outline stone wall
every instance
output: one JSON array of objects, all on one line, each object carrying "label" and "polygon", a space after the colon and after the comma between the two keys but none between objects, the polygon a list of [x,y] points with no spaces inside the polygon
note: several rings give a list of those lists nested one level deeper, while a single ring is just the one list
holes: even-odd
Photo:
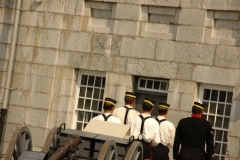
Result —
[{"label": "stone wall", "polygon": [[[233,108],[237,109],[230,121],[227,159],[236,160],[240,157],[239,143],[240,137],[239,121],[240,117],[237,113],[239,107],[240,63],[240,34],[240,25],[239,20],[240,2],[236,0],[111,0],[86,1],[82,0],[54,0],[38,3],[33,0],[23,0],[20,27],[14,72],[13,82],[4,141],[3,154],[5,152],[12,134],[17,126],[28,125],[33,135],[34,150],[41,150],[44,142],[43,140],[50,129],[64,122],[71,126],[74,114],[74,106],[76,79],[76,70],[81,69],[107,72],[107,78],[105,95],[116,99],[120,102],[118,106],[122,105],[124,92],[132,90],[132,75],[171,79],[168,95],[168,102],[172,107],[169,118],[176,126],[180,118],[188,116],[193,102],[198,99],[199,84],[203,83],[232,86],[234,87]],[[15,0],[0,0],[0,106],[4,90],[15,10]]]}]

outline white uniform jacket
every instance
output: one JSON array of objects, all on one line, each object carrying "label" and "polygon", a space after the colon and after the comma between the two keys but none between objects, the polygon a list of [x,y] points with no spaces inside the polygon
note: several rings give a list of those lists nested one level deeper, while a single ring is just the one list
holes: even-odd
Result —
[{"label": "white uniform jacket", "polygon": [[[111,116],[107,119],[108,122],[112,122],[121,124],[121,123],[120,119],[115,117],[113,115]],[[94,119],[98,120],[105,121],[105,120],[102,114],[100,115],[99,115],[93,118]],[[107,116],[111,114],[110,113],[104,113],[106,117]]]}]

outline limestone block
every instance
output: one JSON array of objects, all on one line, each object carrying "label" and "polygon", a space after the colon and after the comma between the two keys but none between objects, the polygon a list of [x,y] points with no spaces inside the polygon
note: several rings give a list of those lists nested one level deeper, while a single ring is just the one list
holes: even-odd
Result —
[{"label": "limestone block", "polygon": [[22,45],[33,46],[37,46],[35,45],[39,43],[40,33],[39,29],[38,29],[34,27],[32,27],[20,26],[19,33],[18,43]]},{"label": "limestone block", "polygon": [[15,63],[15,71],[14,69],[15,73],[30,74],[31,70],[31,64],[27,63],[25,63],[17,62],[19,63]]},{"label": "limestone block", "polygon": [[17,106],[10,105],[10,107],[8,109],[8,115],[7,122],[9,123],[20,124],[24,124],[26,113],[26,108]]},{"label": "limestone block", "polygon": [[15,105],[16,105],[20,106],[25,105],[24,100],[23,96],[24,97],[28,97],[26,96],[27,94],[25,92],[17,90],[13,90],[11,93],[10,100],[10,104],[14,106]]},{"label": "limestone block", "polygon": [[221,85],[233,86],[238,85],[240,84],[239,80],[240,76],[240,72],[239,70],[231,69],[220,68],[204,66],[198,66],[194,69],[193,74],[193,78],[192,76],[193,81],[205,83],[207,83]]},{"label": "limestone block", "polygon": [[240,5],[240,1],[236,0],[227,1],[225,0],[204,0],[203,3],[203,8],[206,9],[213,9],[220,10],[218,9],[225,10],[230,10],[239,11]]},{"label": "limestone block", "polygon": [[155,14],[168,15],[172,16],[176,14],[176,8],[166,8],[160,7],[162,8],[158,7],[150,6],[149,7],[148,13]]},{"label": "limestone block", "polygon": [[219,11],[221,12],[215,11],[214,18],[219,19],[235,20],[238,20],[239,14],[238,12],[223,12]]},{"label": "limestone block", "polygon": [[140,23],[136,21],[132,21],[120,20],[116,20],[114,21],[113,34],[124,35],[133,36],[137,36],[139,32],[139,27]]},{"label": "limestone block", "polygon": [[221,28],[234,29],[238,29],[239,25],[239,21],[237,20],[222,20],[218,19],[220,20],[215,20],[215,28]]},{"label": "limestone block", "polygon": [[60,48],[63,49],[76,51],[89,52],[90,52],[91,46],[91,39],[92,35],[91,33],[77,32],[70,31],[66,31],[61,34]]},{"label": "limestone block", "polygon": [[196,82],[191,81],[175,80],[170,80],[169,87],[168,91],[171,92],[175,92],[185,94],[194,95],[196,88],[197,90],[197,86]]},{"label": "limestone block", "polygon": [[57,54],[57,50],[51,49],[41,48],[37,48],[34,58],[33,57],[33,62],[40,64],[49,65],[54,65],[56,62]]},{"label": "limestone block", "polygon": [[45,109],[49,109],[50,103],[51,94],[47,94],[36,92],[31,92],[31,93],[28,98],[30,99],[31,103],[29,106],[33,108]]},{"label": "limestone block", "polygon": [[193,25],[200,26],[204,26],[207,15],[207,10],[203,10],[191,9],[181,9],[180,11],[178,24]]},{"label": "limestone block", "polygon": [[0,71],[7,71],[8,65],[8,61],[4,60],[0,60]]},{"label": "limestone block", "polygon": [[89,54],[87,53],[77,52],[73,52],[70,54],[69,65],[72,68],[78,68],[87,69],[88,67],[89,62],[90,58]]},{"label": "limestone block", "polygon": [[233,90],[233,95],[232,99],[235,100],[240,101],[240,86],[235,86]]},{"label": "limestone block", "polygon": [[180,104],[180,96],[181,94],[177,92],[174,92],[168,91],[167,99],[167,103],[170,104],[171,109],[178,110],[179,110]]},{"label": "limestone block", "polygon": [[32,26],[37,26],[38,24],[38,19],[40,14],[37,12],[27,11],[23,11],[25,12],[22,12],[21,20],[21,24],[23,25]]},{"label": "limestone block", "polygon": [[183,63],[178,63],[177,70],[177,79],[187,80],[191,80],[192,78],[194,67],[194,66],[189,64]]},{"label": "limestone block", "polygon": [[192,63],[197,64],[201,64],[212,65],[213,63],[215,51],[216,46],[214,45],[200,44],[188,43],[184,43],[180,42],[176,44],[175,53],[175,61],[178,62]]},{"label": "limestone block", "polygon": [[45,142],[44,140],[46,136],[45,133],[46,133],[46,129],[44,128],[34,127],[30,126],[27,128],[29,128],[32,138],[34,141],[33,145],[36,147],[40,148],[43,147],[43,146]]},{"label": "limestone block", "polygon": [[113,64],[113,72],[121,73],[125,73],[126,71],[126,67],[127,59],[125,58],[118,57],[114,57],[113,62],[114,66]]},{"label": "limestone block", "polygon": [[0,8],[0,23],[9,24],[13,24],[14,22],[14,20],[15,10],[6,8]]},{"label": "limestone block", "polygon": [[49,77],[53,77],[55,74],[55,68],[56,67],[52,66],[37,64],[31,64],[31,74],[34,75],[44,76]]},{"label": "limestone block", "polygon": [[44,11],[46,12],[59,13],[63,13],[64,8],[65,0],[54,0],[50,1],[44,1]]},{"label": "limestone block", "polygon": [[133,80],[131,75],[121,74],[117,73],[107,72],[106,79],[106,83],[107,85],[105,86],[110,85],[117,86],[121,86],[130,88],[133,87]]},{"label": "limestone block", "polygon": [[47,12],[39,14],[38,23],[37,25],[42,28],[56,29],[60,29],[62,21],[62,16],[61,14],[51,13],[45,13]]},{"label": "limestone block", "polygon": [[239,145],[239,138],[235,137],[228,136],[228,146],[227,144],[228,148],[229,157],[236,158],[238,158],[239,154],[239,148],[240,150]]},{"label": "limestone block", "polygon": [[39,127],[46,127],[48,118],[48,114],[47,110],[37,109],[28,108],[26,111],[26,115],[25,119],[26,117],[25,121],[26,125],[34,126]]},{"label": "limestone block", "polygon": [[79,31],[80,29],[81,24],[82,20],[82,17],[80,16],[66,15],[67,14],[63,15],[62,28],[62,29],[66,30],[70,30]]},{"label": "limestone block", "polygon": [[175,16],[164,15],[154,14],[150,14],[149,18],[149,22],[158,23],[169,24],[173,24],[175,21]]},{"label": "limestone block", "polygon": [[0,43],[0,48],[1,54],[0,55],[0,59],[6,60],[10,58],[9,57],[10,46],[6,44]]},{"label": "limestone block", "polygon": [[112,15],[112,10],[105,10],[97,9],[93,9],[92,12],[91,16],[96,18],[100,18],[109,19],[113,18]]},{"label": "limestone block", "polygon": [[204,35],[205,31],[204,33],[204,29],[203,27],[189,26],[178,26],[177,31],[176,40],[179,41],[193,42],[197,42],[202,43],[203,41]]},{"label": "limestone block", "polygon": [[54,93],[58,95],[73,96],[73,90],[75,89],[74,86],[74,82],[73,80],[61,79],[55,79],[54,88]]},{"label": "limestone block", "polygon": [[126,73],[128,74],[137,75],[147,76],[151,77],[166,78],[174,78],[176,77],[177,65],[176,63],[172,63],[166,62],[157,61],[141,59],[136,59],[129,58],[128,61],[127,65],[127,69]]},{"label": "limestone block", "polygon": [[196,0],[181,0],[181,7],[186,8],[202,8],[202,1]]},{"label": "limestone block", "polygon": [[180,97],[180,110],[187,111],[187,112],[191,112],[192,106],[195,100],[194,97],[194,95],[185,94],[181,94]]},{"label": "limestone block", "polygon": [[5,142],[9,142],[11,139],[14,132],[18,127],[19,126],[21,125],[17,124],[13,124],[9,123],[6,125],[6,129],[5,132],[4,137],[3,137]]},{"label": "limestone block", "polygon": [[91,8],[103,10],[112,10],[113,4],[114,3],[109,3],[103,2],[105,3],[101,2],[92,2],[91,4]]},{"label": "limestone block", "polygon": [[53,79],[52,77],[39,76],[33,75],[31,81],[30,85],[32,86],[30,88],[32,92],[33,91],[44,93],[50,93],[52,89]]},{"label": "limestone block", "polygon": [[32,62],[33,55],[34,49],[33,47],[23,46],[17,46],[16,57],[17,61],[26,62]]},{"label": "limestone block", "polygon": [[65,112],[71,111],[69,110],[71,109],[73,104],[74,104],[73,101],[73,97],[64,96],[54,95],[56,96],[52,96],[51,105],[51,110]]},{"label": "limestone block", "polygon": [[104,93],[104,99],[106,97],[113,98],[113,100],[116,95],[116,86],[111,85],[107,85],[107,83],[105,84],[109,87],[105,88]]},{"label": "limestone block", "polygon": [[[239,135],[240,125],[239,127],[240,123],[239,117],[238,117],[234,115],[231,116],[235,118],[232,119],[239,119],[235,121],[229,123],[229,130],[228,134],[231,136],[235,136],[238,137]],[[236,105],[235,107],[237,107]],[[239,102],[238,103],[239,105]]]},{"label": "limestone block", "polygon": [[68,51],[59,51],[57,59],[57,65],[60,66],[66,66],[64,67],[69,66],[70,54],[72,54]]},{"label": "limestone block", "polygon": [[158,60],[167,61],[174,61],[175,57],[174,53],[175,51],[176,44],[175,41],[163,40],[158,40],[157,45],[156,52],[156,56],[154,57]]},{"label": "limestone block", "polygon": [[207,11],[207,17],[205,22],[205,26],[208,27],[212,27],[210,28],[214,27],[214,22],[215,24],[214,20],[214,16],[215,12],[210,10],[211,11]]},{"label": "limestone block", "polygon": [[167,118],[169,121],[173,123],[176,128],[177,126],[179,121],[183,118],[190,117],[191,115],[191,113],[190,112],[175,110],[171,110],[171,108],[170,108]]},{"label": "limestone block", "polygon": [[75,73],[74,69],[70,68],[61,67],[57,67],[56,70],[55,74],[55,78],[63,79],[67,79],[71,80],[74,79],[74,75]]},{"label": "limestone block", "polygon": [[141,8],[141,12],[140,21],[144,21],[147,22],[148,20],[148,13],[149,15],[148,11],[149,7],[147,6],[143,6],[142,4]]},{"label": "limestone block", "polygon": [[26,11],[26,10],[29,11],[27,10],[34,11],[38,11],[42,12],[44,9],[44,3],[46,3],[46,1],[45,1],[42,3],[37,3],[36,1],[30,0],[25,0],[21,3],[24,3],[22,5],[22,9]]},{"label": "limestone block", "polygon": [[118,103],[124,103],[125,101],[124,100],[126,89],[126,87],[124,86],[118,86],[116,87],[117,91],[116,89],[116,95],[115,99],[117,102]]},{"label": "limestone block", "polygon": [[15,8],[16,4],[16,1],[14,0],[4,0],[0,1],[0,7],[5,8]]},{"label": "limestone block", "polygon": [[40,37],[39,45],[37,46],[42,47],[57,48],[59,47],[59,41],[60,35],[60,31],[56,30],[44,29],[45,30],[40,30],[40,34],[39,37],[40,35],[39,39]]},{"label": "limestone block", "polygon": [[22,90],[29,90],[29,85],[31,80],[31,76],[26,74],[22,74],[16,73],[15,75],[14,73],[13,80],[13,88],[19,89]]},{"label": "limestone block", "polygon": [[2,92],[0,92],[1,93],[2,93],[1,95],[0,93],[0,98],[1,97],[3,97],[3,92],[4,91],[3,87],[5,86],[6,76],[7,78],[7,72],[0,71],[0,81],[1,79],[0,84],[0,89],[1,87],[0,91],[2,91]]},{"label": "limestone block", "polygon": [[103,55],[93,54],[90,64],[89,69],[93,70],[102,71],[111,71],[112,69],[113,61],[113,57],[106,55],[108,56]]},{"label": "limestone block", "polygon": [[105,33],[112,33],[113,31],[113,27],[114,21],[111,19],[104,19],[94,18],[92,17],[89,21],[87,28],[87,31],[90,32]]},{"label": "limestone block", "polygon": [[125,19],[130,20],[134,20],[136,21],[140,19],[141,11],[141,5],[136,5],[128,4],[118,3],[116,7],[116,10],[115,17],[113,18],[123,20]]},{"label": "limestone block", "polygon": [[160,6],[164,6],[179,7],[180,5],[180,0],[167,0],[169,1],[163,0],[144,0],[144,3],[142,4],[149,5]]},{"label": "limestone block", "polygon": [[135,39],[131,38],[123,37],[121,49],[120,54],[122,56],[134,57],[141,58],[148,58],[152,59],[154,58],[154,54],[155,50],[156,40],[152,39],[142,38],[137,38]]},{"label": "limestone block", "polygon": [[11,43],[12,31],[12,26],[10,25],[4,24],[0,24],[0,32],[1,30],[0,35],[0,43]]},{"label": "limestone block", "polygon": [[57,116],[56,126],[60,126],[61,124],[66,123],[66,126],[72,126],[72,122],[73,116],[72,115],[74,114],[67,112],[59,112],[58,111]]},{"label": "limestone block", "polygon": [[239,59],[240,61],[240,49],[239,47],[235,47],[223,46],[219,45],[218,47],[217,45],[217,48],[214,62],[215,66],[230,68],[240,68]]},{"label": "limestone block", "polygon": [[91,16],[91,3],[87,2],[86,2],[83,0],[79,0],[78,2],[77,0],[76,11],[76,15],[80,15]]},{"label": "limestone block", "polygon": [[93,52],[95,53],[110,54],[115,55],[119,53],[121,44],[121,37],[119,36],[111,35],[95,34],[93,38]]},{"label": "limestone block", "polygon": [[65,0],[64,11],[63,13],[66,14],[71,15],[75,15],[76,14],[76,10],[78,3],[79,3],[83,0],[76,0],[78,1],[74,0],[67,0],[66,2]]}]

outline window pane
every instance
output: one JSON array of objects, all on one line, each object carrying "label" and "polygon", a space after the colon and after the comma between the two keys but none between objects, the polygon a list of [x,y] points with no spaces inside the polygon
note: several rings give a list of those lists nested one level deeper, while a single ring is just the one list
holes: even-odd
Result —
[{"label": "window pane", "polygon": [[209,113],[214,114],[216,113],[216,105],[218,104],[214,103],[210,103],[210,108]]},{"label": "window pane", "polygon": [[100,99],[103,99],[104,91],[104,89],[102,89],[101,92]]},{"label": "window pane", "polygon": [[231,110],[231,105],[226,105],[225,111],[225,115],[228,116],[230,116]]},{"label": "window pane", "polygon": [[141,79],[140,82],[140,87],[141,87],[145,88],[146,82],[146,80]]},{"label": "window pane", "polygon": [[207,120],[207,115],[205,113],[203,116],[203,119]]},{"label": "window pane", "polygon": [[165,82],[161,82],[161,90],[167,90],[167,84],[169,83]]},{"label": "window pane", "polygon": [[224,113],[224,104],[218,104],[217,114],[219,115],[223,115]]},{"label": "window pane", "polygon": [[154,89],[159,89],[160,85],[160,82],[158,81],[154,81]]},{"label": "window pane", "polygon": [[91,112],[85,112],[85,115],[84,122],[89,122],[91,118]]},{"label": "window pane", "polygon": [[78,116],[77,120],[79,121],[83,121],[84,113],[85,112],[80,111],[78,112]]},{"label": "window pane", "polygon": [[215,143],[215,154],[220,154],[221,144],[222,143]]},{"label": "window pane", "polygon": [[216,134],[215,139],[217,141],[222,141],[223,131],[219,130],[216,130]]},{"label": "window pane", "polygon": [[87,84],[87,80],[88,76],[86,75],[82,75],[81,81],[81,85],[86,85]]},{"label": "window pane", "polygon": [[152,89],[153,83],[153,81],[152,80],[148,80],[147,83],[147,88]]},{"label": "window pane", "polygon": [[203,101],[204,100],[209,100],[210,94],[210,89],[204,89]]},{"label": "window pane", "polygon": [[77,123],[76,128],[78,130],[82,130],[82,123]]},{"label": "window pane", "polygon": [[224,135],[223,142],[227,142],[227,139],[228,131],[224,131]]},{"label": "window pane", "polygon": [[84,99],[80,98],[79,99],[78,104],[78,108],[81,109],[83,109],[84,103]]},{"label": "window pane", "polygon": [[226,96],[226,91],[220,91],[219,100],[217,101],[221,102],[225,102]]},{"label": "window pane", "polygon": [[223,128],[228,129],[229,125],[229,118],[224,118],[224,121]]},{"label": "window pane", "polygon": [[95,76],[89,76],[88,82],[88,86],[93,86],[94,84],[94,82]]},{"label": "window pane", "polygon": [[209,115],[208,117],[208,121],[212,124],[213,127],[214,125],[214,116]]},{"label": "window pane", "polygon": [[93,98],[98,99],[99,99],[100,91],[101,90],[96,88],[95,87],[94,92]]},{"label": "window pane", "polygon": [[98,116],[98,113],[92,113],[92,117],[94,117]]},{"label": "window pane", "polygon": [[83,128],[84,126],[83,130],[87,125],[87,123],[84,123],[84,124]]},{"label": "window pane", "polygon": [[223,118],[222,117],[218,117],[216,118],[216,122],[215,126],[221,128],[222,126]]},{"label": "window pane", "polygon": [[213,101],[217,101],[218,95],[218,91],[216,90],[212,90],[211,99]]},{"label": "window pane", "polygon": [[228,92],[227,101],[227,103],[232,103],[232,98],[233,92]]},{"label": "window pane", "polygon": [[222,146],[222,155],[225,155],[227,146],[228,145],[223,143]]},{"label": "window pane", "polygon": [[88,98],[92,98],[92,96],[93,88],[89,88],[88,86],[87,91],[86,97]]},{"label": "window pane", "polygon": [[219,159],[220,157],[215,155],[214,158],[214,160],[221,160]]},{"label": "window pane", "polygon": [[95,84],[96,87],[101,87],[101,83],[102,77],[96,77]]},{"label": "window pane", "polygon": [[98,109],[98,101],[93,100],[92,105],[92,110],[97,111]]},{"label": "window pane", "polygon": [[106,87],[105,86],[105,79],[107,78],[103,77],[102,82],[102,88]]},{"label": "window pane", "polygon": [[221,157],[221,160],[225,160],[225,157]]},{"label": "window pane", "polygon": [[208,102],[203,102],[203,105],[205,105],[204,109],[204,113],[208,113]]},{"label": "window pane", "polygon": [[84,108],[88,110],[90,110],[91,102],[91,100],[86,99],[85,103],[85,107]]},{"label": "window pane", "polygon": [[80,87],[80,95],[81,97],[85,97],[85,95],[86,87]]},{"label": "window pane", "polygon": [[102,111],[102,101],[99,101],[98,111]]}]

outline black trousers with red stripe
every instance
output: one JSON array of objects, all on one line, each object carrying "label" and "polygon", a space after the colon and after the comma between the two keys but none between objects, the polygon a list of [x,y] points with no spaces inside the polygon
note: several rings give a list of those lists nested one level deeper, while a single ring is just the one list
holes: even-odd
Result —
[{"label": "black trousers with red stripe", "polygon": [[146,141],[141,140],[143,147],[143,159],[151,159],[151,146],[149,142],[144,142]]},{"label": "black trousers with red stripe", "polygon": [[153,147],[152,148],[152,160],[169,160],[169,154],[168,156],[169,152],[169,148],[168,147],[161,144],[157,145],[159,146]]}]

